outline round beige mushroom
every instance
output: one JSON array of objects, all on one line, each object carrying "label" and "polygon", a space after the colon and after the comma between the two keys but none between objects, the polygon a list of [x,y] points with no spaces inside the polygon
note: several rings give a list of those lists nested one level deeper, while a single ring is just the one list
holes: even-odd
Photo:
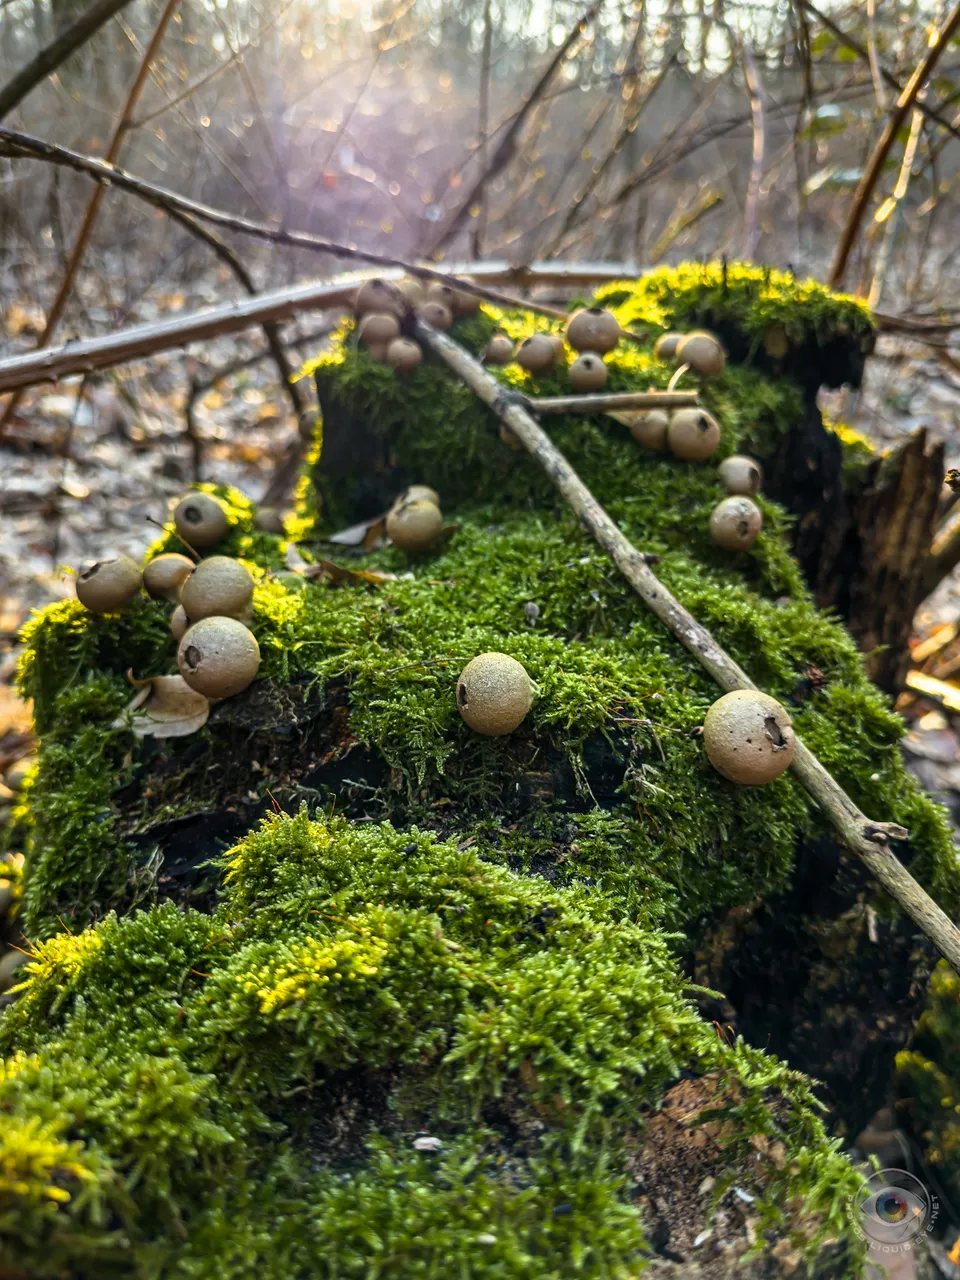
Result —
[{"label": "round beige mushroom", "polygon": [[710,457],[720,445],[720,429],[715,419],[703,409],[693,407],[673,411],[667,431],[667,447],[677,457],[685,460],[700,461]]},{"label": "round beige mushroom", "polygon": [[417,314],[423,322],[441,331],[449,330],[453,323],[453,312],[442,303],[428,299],[418,310]]},{"label": "round beige mushroom", "polygon": [[273,507],[261,507],[256,512],[253,522],[255,528],[261,531],[283,536],[285,530],[283,513],[278,509]]},{"label": "round beige mushroom", "polygon": [[194,492],[184,496],[174,509],[173,518],[177,532],[190,547],[203,549],[214,545],[223,538],[229,528],[226,514],[219,502],[208,493]]},{"label": "round beige mushroom", "polygon": [[385,346],[400,335],[400,322],[396,314],[388,312],[372,312],[366,314],[360,319],[357,332],[358,336],[358,341],[364,345]]},{"label": "round beige mushroom", "polygon": [[489,736],[500,736],[510,733],[519,726],[529,711],[533,700],[533,685],[523,665],[514,658],[500,652],[488,652],[477,656],[466,665],[459,677],[456,692],[457,707],[465,723],[476,732]]},{"label": "round beige mushroom", "polygon": [[613,351],[618,344],[620,337],[620,326],[614,315],[603,308],[583,308],[574,313],[567,322],[565,330],[565,337],[568,344],[580,353],[588,351],[603,355]]},{"label": "round beige mushroom", "polygon": [[190,623],[185,612],[182,605],[178,604],[171,615],[170,622],[170,630],[175,641],[179,642],[189,627]]},{"label": "round beige mushroom", "polygon": [[634,439],[643,446],[657,452],[665,452],[667,447],[667,432],[671,418],[666,410],[655,408],[638,412],[632,416],[629,429]]},{"label": "round beige mushroom", "polygon": [[579,393],[588,393],[600,391],[608,380],[608,369],[600,356],[592,352],[584,352],[569,366],[568,377],[572,388]]},{"label": "round beige mushroom", "polygon": [[549,333],[545,335],[552,346],[554,351],[555,363],[565,361],[566,355],[566,350],[564,340],[561,335],[553,333]]},{"label": "round beige mushroom", "polygon": [[774,359],[781,359],[786,356],[790,348],[788,336],[785,329],[779,325],[772,325],[763,334],[763,344],[767,355]]},{"label": "round beige mushroom", "polygon": [[410,307],[416,308],[420,306],[425,299],[425,289],[423,284],[420,280],[410,277],[405,277],[398,282],[397,288],[401,291]]},{"label": "round beige mushroom", "polygon": [[754,459],[744,455],[732,455],[722,461],[718,469],[719,479],[730,494],[751,496],[761,491],[763,480],[762,467]]},{"label": "round beige mushroom", "polygon": [[397,337],[388,344],[385,354],[385,362],[400,374],[410,373],[422,363],[423,355],[421,348],[416,342],[406,338]]},{"label": "round beige mushroom", "polygon": [[420,498],[405,498],[386,515],[386,534],[399,549],[410,552],[427,551],[437,544],[443,529],[443,519],[439,508],[431,501]]},{"label": "round beige mushroom", "polygon": [[78,573],[76,584],[77,599],[92,613],[104,614],[124,611],[139,592],[142,584],[142,577],[139,567],[131,557],[121,554],[90,564]]},{"label": "round beige mushroom", "polygon": [[763,785],[772,781],[786,770],[793,760],[796,740],[791,721],[784,707],[772,697],[755,690],[737,690],[726,694],[713,703],[706,715],[703,727],[703,739],[708,758],[715,769],[730,781],[746,785]]},{"label": "round beige mushroom", "polygon": [[732,496],[721,501],[714,510],[710,519],[710,533],[715,542],[724,549],[733,552],[747,550],[753,545],[762,527],[763,520],[761,511],[749,497],[741,496]]},{"label": "round beige mushroom", "polygon": [[707,378],[715,377],[722,373],[725,366],[725,354],[719,340],[713,335],[704,331],[697,331],[682,338],[676,349],[676,359],[678,363],[687,365],[696,372]]},{"label": "round beige mushroom", "polygon": [[511,363],[513,359],[514,343],[506,334],[497,333],[491,336],[483,355],[483,361],[488,364],[499,365],[505,365]]},{"label": "round beige mushroom", "polygon": [[177,658],[180,674],[191,688],[209,698],[227,698],[243,691],[255,679],[260,663],[259,646],[251,631],[240,621],[230,617],[212,616],[194,623],[185,633],[179,644]]},{"label": "round beige mushroom", "polygon": [[555,346],[547,334],[536,333],[519,342],[515,355],[516,363],[532,374],[546,373],[553,368],[556,361]]},{"label": "round beige mushroom", "polygon": [[164,553],[147,562],[143,570],[143,587],[152,599],[179,602],[180,591],[184,583],[194,571],[194,562],[187,557],[176,553]]},{"label": "round beige mushroom", "polygon": [[244,565],[232,557],[214,556],[200,562],[181,589],[180,600],[187,616],[194,622],[214,616],[239,617],[251,606],[254,582],[250,573]]},{"label": "round beige mushroom", "polygon": [[403,291],[397,284],[378,278],[365,281],[358,290],[354,300],[354,311],[358,316],[373,312],[393,312],[400,318],[407,312],[407,299]]},{"label": "round beige mushroom", "polygon": [[440,497],[436,490],[429,486],[421,484],[412,484],[403,491],[394,502],[392,506],[397,507],[405,502],[419,500],[430,502],[439,509],[441,505]]},{"label": "round beige mushroom", "polygon": [[675,362],[678,345],[686,335],[681,333],[669,332],[660,336],[655,344],[654,351],[655,358],[664,363]]}]

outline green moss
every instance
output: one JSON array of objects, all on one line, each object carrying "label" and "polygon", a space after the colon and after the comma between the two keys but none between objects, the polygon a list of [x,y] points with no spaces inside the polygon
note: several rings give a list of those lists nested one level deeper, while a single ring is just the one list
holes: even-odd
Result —
[{"label": "green moss", "polygon": [[623,325],[657,325],[661,331],[715,326],[742,336],[748,358],[762,351],[764,337],[771,328],[780,328],[794,347],[824,347],[834,339],[851,340],[858,347],[871,341],[875,327],[869,307],[859,297],[835,294],[813,279],[798,282],[792,274],[743,263],[685,263],[652,271],[635,283],[607,285],[596,292],[599,304],[614,308]]},{"label": "green moss", "polygon": [[[51,607],[29,624],[20,683],[35,700],[41,743],[37,778],[28,795],[25,924],[40,957],[25,991],[0,1022],[0,1039],[17,1066],[0,1085],[0,1111],[51,1146],[0,1225],[0,1263],[22,1255],[43,1275],[32,1203],[55,1215],[61,1273],[94,1249],[137,1276],[544,1276],[637,1274],[646,1248],[626,1151],[680,1072],[714,1081],[722,1138],[717,1184],[751,1188],[764,1229],[791,1237],[812,1262],[831,1239],[846,1240],[853,1173],[825,1133],[807,1082],[758,1050],[723,1044],[696,1013],[675,961],[706,918],[788,888],[798,839],[824,834],[827,825],[790,774],[764,789],[737,788],[711,770],[696,733],[717,690],[696,662],[643,607],[530,460],[505,448],[478,402],[430,361],[402,381],[341,340],[313,368],[325,413],[326,462],[315,448],[300,492],[296,531],[313,542],[304,553],[357,564],[323,536],[353,517],[365,483],[374,512],[408,481],[433,483],[455,528],[437,552],[410,557],[388,546],[359,563],[396,575],[379,585],[284,584],[285,540],[251,531],[252,505],[222,489],[232,529],[217,551],[243,556],[256,576],[253,625],[264,661],[251,697],[226,704],[250,721],[164,744],[169,776],[190,782],[195,761],[246,752],[269,688],[309,687],[324,728],[344,703],[349,717],[330,754],[358,742],[389,783],[327,797],[360,821],[271,818],[220,864],[221,894],[207,915],[168,903],[135,912],[158,893],[155,865],[129,841],[132,821],[169,815],[150,788],[158,758],[114,722],[130,691],[125,677],[174,669],[167,607],[141,600],[127,615],[97,619],[72,602]],[[765,529],[750,553],[729,557],[709,540],[708,515],[721,496],[716,459],[775,440],[803,415],[804,389],[735,362],[703,395],[723,427],[718,457],[697,466],[640,451],[626,430],[605,417],[551,419],[548,430],[635,545],[660,557],[656,573],[759,683],[788,705],[800,733],[866,813],[911,828],[912,870],[952,913],[960,903],[955,853],[944,816],[904,772],[897,744],[903,726],[867,678],[851,637],[815,608],[787,548],[788,517],[764,499]],[[471,656],[492,648],[517,656],[537,684],[536,701],[522,728],[503,740],[468,731],[455,705],[456,676]],[[805,341],[859,341],[858,308],[800,288]],[[665,385],[671,375],[644,345],[610,358],[612,390]],[[486,310],[455,331],[476,352],[496,325],[518,337],[545,322]],[[775,302],[744,277],[734,318],[745,334],[770,322]],[[52,1212],[44,1195],[66,1159],[87,1170]],[[513,367],[497,375],[514,390],[564,390],[562,373],[537,383]],[[421,1128],[443,1139],[440,1155],[418,1154],[410,1139]],[[249,770],[243,794],[274,795],[275,778]],[[334,463],[344,439],[363,457],[355,470]],[[835,1274],[856,1275],[856,1245]],[[216,786],[187,800],[217,806]],[[280,795],[296,808],[295,782]],[[169,535],[153,551],[180,549]]]},{"label": "green moss", "polygon": [[[227,888],[214,917],[164,906],[40,944],[19,1001],[0,1023],[1,1046],[20,1048],[0,1083],[0,1140],[0,1166],[27,1167],[8,1193],[13,1211],[0,1216],[0,1258],[53,1273],[33,1234],[34,1204],[57,1239],[77,1241],[57,1261],[68,1268],[105,1241],[89,1210],[120,1186],[136,1212],[112,1241],[138,1276],[241,1274],[243,1266],[273,1275],[444,1275],[475,1263],[503,1276],[563,1276],[574,1262],[585,1276],[632,1275],[645,1243],[639,1214],[629,1201],[624,1138],[680,1069],[717,1072],[738,1100],[726,1158],[742,1186],[752,1188],[771,1227],[793,1234],[811,1259],[844,1214],[856,1177],[827,1141],[805,1082],[756,1050],[724,1046],[694,1011],[663,935],[613,916],[603,898],[578,889],[550,890],[417,832],[306,819],[271,818],[227,857]],[[379,1077],[383,1093],[376,1124],[346,1153],[318,1132],[343,1092]],[[759,1162],[749,1136],[761,1132],[783,1144],[787,1162]],[[438,1159],[411,1150],[412,1133],[427,1126],[444,1148]],[[244,1219],[223,1271],[218,1245],[236,1217]],[[21,1154],[25,1134],[37,1136],[45,1154],[31,1163]]]},{"label": "green moss", "polygon": [[960,1195],[960,1032],[960,978],[942,961],[931,979],[926,1008],[918,1024],[912,1046],[898,1055],[899,1091],[914,1131],[922,1144],[925,1158],[946,1182],[953,1197]]}]

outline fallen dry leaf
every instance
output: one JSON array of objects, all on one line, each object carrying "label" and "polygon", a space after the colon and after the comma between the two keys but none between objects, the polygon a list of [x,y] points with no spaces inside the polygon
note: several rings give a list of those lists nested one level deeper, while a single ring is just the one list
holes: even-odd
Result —
[{"label": "fallen dry leaf", "polygon": [[320,560],[316,564],[308,565],[303,570],[295,570],[308,579],[328,577],[332,586],[349,585],[380,585],[397,579],[395,574],[373,571],[355,570],[338,565],[328,560]]},{"label": "fallen dry leaf", "polygon": [[[132,727],[136,736],[141,738],[150,736],[162,739],[190,735],[204,726],[209,716],[210,702],[205,696],[192,689],[180,675],[158,676],[141,681],[135,679],[130,671],[127,676],[139,690],[126,708],[126,712],[138,712],[133,717]],[[116,718],[113,728],[127,727],[126,715]]]},{"label": "fallen dry leaf", "polygon": [[329,536],[325,541],[339,545],[361,547],[366,550],[371,550],[384,540],[386,515],[381,515],[373,519],[356,524]]}]

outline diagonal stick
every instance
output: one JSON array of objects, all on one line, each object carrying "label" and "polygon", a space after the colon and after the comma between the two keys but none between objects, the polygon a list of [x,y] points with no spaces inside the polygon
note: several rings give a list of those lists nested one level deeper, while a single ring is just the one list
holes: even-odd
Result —
[{"label": "diagonal stick", "polygon": [[[746,673],[663,585],[651,570],[647,557],[636,549],[602,508],[565,458],[523,405],[523,398],[510,393],[468,353],[446,334],[417,321],[417,336],[506,424],[545,471],[577,515],[650,610],[664,623],[725,691],[757,688]],[[880,885],[889,893],[956,971],[960,975],[960,930],[900,863],[890,848],[890,841],[907,839],[909,833],[897,824],[870,821],[798,737],[791,768],[815,802],[827,815],[846,847],[860,857]]]}]

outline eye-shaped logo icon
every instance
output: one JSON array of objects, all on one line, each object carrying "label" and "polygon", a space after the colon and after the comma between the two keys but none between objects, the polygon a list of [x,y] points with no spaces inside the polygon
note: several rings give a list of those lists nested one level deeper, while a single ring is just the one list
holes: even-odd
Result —
[{"label": "eye-shaped logo icon", "polygon": [[864,1181],[856,1201],[863,1235],[872,1242],[881,1245],[905,1245],[923,1232],[931,1216],[931,1198],[922,1183],[907,1171],[890,1168],[876,1172]]}]

